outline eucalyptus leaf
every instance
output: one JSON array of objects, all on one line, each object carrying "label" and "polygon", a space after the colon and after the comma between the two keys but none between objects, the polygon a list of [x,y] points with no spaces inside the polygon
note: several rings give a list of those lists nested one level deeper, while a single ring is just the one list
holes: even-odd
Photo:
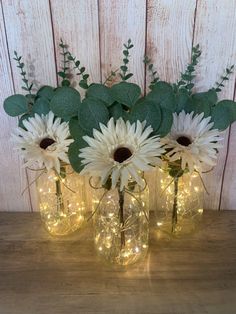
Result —
[{"label": "eucalyptus leaf", "polygon": [[216,105],[216,106],[212,108],[211,116],[214,123],[213,129],[214,128],[221,130],[225,130],[230,125],[231,121],[231,112],[230,108],[222,106],[220,102]]},{"label": "eucalyptus leaf", "polygon": [[133,83],[123,82],[122,82],[112,86],[111,90],[113,99],[119,103],[126,105],[129,108],[131,108],[136,102],[139,98],[141,94],[141,90],[139,86]]},{"label": "eucalyptus leaf", "polygon": [[139,102],[134,105],[130,113],[130,116],[131,122],[135,122],[138,120],[142,122],[145,121],[147,122],[146,126],[151,125],[153,129],[153,131],[155,131],[160,127],[161,121],[161,108],[152,101],[144,100],[143,102]]},{"label": "eucalyptus leaf", "polygon": [[25,96],[24,96],[20,94],[15,94],[17,95],[8,96],[10,97],[6,98],[3,104],[4,109],[5,111],[8,115],[13,117],[21,115],[28,112],[28,102]]},{"label": "eucalyptus leaf", "polygon": [[189,94],[187,90],[184,88],[178,90],[176,96],[175,94],[176,100],[176,110],[174,110],[178,113],[179,113],[186,108],[190,100]]},{"label": "eucalyptus leaf", "polygon": [[71,136],[76,140],[80,139],[85,135],[86,135],[85,131],[80,127],[79,123],[78,118],[72,118],[69,122],[69,128]]},{"label": "eucalyptus leaf", "polygon": [[123,117],[123,113],[124,113],[122,106],[120,103],[115,102],[112,106],[109,107],[109,110],[110,118],[112,117],[116,120],[120,118],[121,117]]},{"label": "eucalyptus leaf", "polygon": [[167,135],[169,133],[173,123],[173,112],[168,109],[161,107],[161,122],[159,128],[154,132],[161,137],[163,137]]},{"label": "eucalyptus leaf", "polygon": [[176,109],[176,100],[174,92],[172,86],[168,83],[161,81],[159,81],[152,86],[152,89],[150,93],[146,96],[147,100],[154,102],[162,107],[171,110],[173,113]]},{"label": "eucalyptus leaf", "polygon": [[186,105],[184,110],[189,113],[194,112],[194,114],[199,114],[204,113],[205,118],[211,114],[211,108],[209,103],[205,100],[200,101],[196,99],[190,99],[188,103]]},{"label": "eucalyptus leaf", "polygon": [[89,145],[82,139],[74,141],[72,144],[70,144],[68,151],[68,157],[71,165],[74,170],[79,173],[80,172],[81,172],[84,167],[84,166],[81,162],[82,159],[78,156],[80,152],[80,149],[85,147]]},{"label": "eucalyptus leaf", "polygon": [[193,94],[192,97],[193,100],[200,103],[201,102],[206,102],[211,106],[215,105],[216,104],[218,99],[217,94],[215,90],[216,89],[211,89],[206,92],[198,93]]},{"label": "eucalyptus leaf", "polygon": [[108,106],[112,105],[112,104],[114,101],[110,88],[102,84],[92,84],[88,89],[86,95],[91,98],[98,99],[102,101]]},{"label": "eucalyptus leaf", "polygon": [[63,118],[67,118],[67,119],[78,115],[78,110],[80,103],[80,96],[79,92],[75,89],[71,87],[67,87],[65,86],[56,89],[54,97],[51,99],[50,106],[51,110],[53,111],[56,116]]},{"label": "eucalyptus leaf", "polygon": [[219,102],[218,102],[216,106],[220,106],[220,107],[225,109],[223,110],[230,111],[230,123],[234,123],[232,122],[236,121],[236,102],[235,102],[231,100],[223,100]]},{"label": "eucalyptus leaf", "polygon": [[87,132],[88,134],[92,135],[93,131],[94,128],[99,130],[99,123],[107,124],[107,123],[109,119],[109,113],[107,108],[103,102],[98,100],[94,100],[93,98],[85,98],[82,103],[79,107],[79,123],[83,130]]},{"label": "eucalyptus leaf", "polygon": [[50,103],[48,99],[44,97],[39,97],[41,98],[37,98],[33,106],[33,112],[38,114],[40,115],[44,114],[45,115],[49,113],[50,109]]}]

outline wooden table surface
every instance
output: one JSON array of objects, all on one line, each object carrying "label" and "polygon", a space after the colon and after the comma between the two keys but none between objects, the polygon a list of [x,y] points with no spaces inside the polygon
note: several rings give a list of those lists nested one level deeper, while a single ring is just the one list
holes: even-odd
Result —
[{"label": "wooden table surface", "polygon": [[23,213],[0,213],[0,314],[45,314],[123,313],[146,314],[150,313],[161,314],[236,314],[236,212],[230,211],[205,211],[200,232],[191,236],[180,239],[158,238],[157,234],[153,228],[151,232],[150,249],[146,260],[140,264],[124,268],[115,268],[107,265],[97,258],[94,251],[91,226],[72,235],[64,238],[54,238],[47,234],[41,224],[39,214]]}]

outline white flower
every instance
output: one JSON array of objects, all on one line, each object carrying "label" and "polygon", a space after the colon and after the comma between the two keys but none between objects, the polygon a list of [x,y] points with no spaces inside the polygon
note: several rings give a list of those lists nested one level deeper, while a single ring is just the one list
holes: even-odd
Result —
[{"label": "white flower", "polygon": [[82,174],[88,173],[92,176],[97,176],[101,178],[101,183],[104,184],[111,175],[112,187],[114,189],[119,181],[121,191],[127,184],[129,179],[135,180],[142,188],[144,184],[140,172],[153,169],[152,165],[156,165],[161,162],[159,156],[165,151],[162,147],[159,137],[155,136],[149,137],[153,130],[150,125],[145,129],[145,123],[138,122],[132,124],[128,121],[126,122],[121,118],[115,122],[113,118],[111,118],[106,126],[100,123],[101,132],[97,130],[93,129],[93,138],[84,135],[83,139],[90,145],[80,150],[79,158],[83,158],[82,162],[85,166],[81,173]]},{"label": "white flower", "polygon": [[31,166],[35,164],[39,167],[46,167],[48,170],[54,168],[59,174],[60,170],[60,160],[69,163],[67,154],[69,145],[73,142],[73,139],[68,139],[69,135],[70,137],[68,122],[61,122],[60,118],[56,118],[51,110],[47,115],[41,115],[35,114],[35,116],[23,121],[23,124],[26,130],[20,127],[18,127],[12,135],[12,140],[14,141],[15,147],[20,154],[26,161],[25,166]]},{"label": "white flower", "polygon": [[183,111],[178,114],[174,112],[173,117],[173,124],[170,133],[164,138],[162,140],[168,152],[166,155],[169,161],[173,162],[177,160],[181,160],[181,168],[184,170],[187,166],[190,172],[195,170],[200,171],[207,166],[215,166],[217,157],[217,149],[223,146],[218,142],[223,139],[220,132],[216,129],[212,129],[214,123],[210,121],[211,117],[204,118],[204,113],[194,115],[194,112],[188,113]]}]

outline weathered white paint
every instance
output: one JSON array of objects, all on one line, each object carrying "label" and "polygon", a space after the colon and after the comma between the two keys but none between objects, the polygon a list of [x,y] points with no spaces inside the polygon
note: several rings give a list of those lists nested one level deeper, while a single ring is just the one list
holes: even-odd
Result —
[{"label": "weathered white paint", "polygon": [[[222,73],[223,69],[236,60],[236,38],[235,34],[236,12],[236,0],[215,1],[199,0],[180,1],[176,0],[137,0],[119,1],[91,0],[87,1],[77,0],[0,0],[2,7],[0,14],[0,102],[14,91],[21,92],[21,87],[20,77],[14,63],[11,58],[15,49],[23,55],[29,72],[36,85],[48,84],[57,85],[56,72],[60,62],[58,46],[59,39],[63,38],[69,45],[71,50],[86,67],[93,81],[104,80],[111,69],[115,70],[122,62],[122,43],[131,38],[135,46],[129,65],[135,77],[131,80],[141,85],[143,91],[147,89],[149,78],[142,61],[145,52],[151,57],[158,71],[160,77],[171,82],[175,81],[189,60],[192,44],[200,43],[203,51],[198,72],[197,89],[204,90],[211,86]],[[2,130],[0,137],[0,167],[1,179],[0,184],[1,210],[23,211],[37,210],[37,196],[34,186],[21,197],[20,193],[26,185],[28,176],[29,181],[33,180],[33,175],[20,169],[22,163],[13,151],[12,146],[9,142],[9,135],[12,129],[16,124],[16,120],[6,116],[1,106],[0,113],[0,119]],[[217,166],[212,173],[205,178],[210,194],[205,200],[206,207],[214,209],[222,208],[236,209],[236,180],[232,176],[236,171],[236,158],[234,144],[236,136],[235,125],[230,132],[230,145],[227,156],[227,131],[225,145],[220,154]],[[220,97],[232,99],[234,92],[235,74]],[[151,187],[151,205],[154,207],[156,195],[154,187],[157,183],[152,174],[149,179],[153,180]]]}]

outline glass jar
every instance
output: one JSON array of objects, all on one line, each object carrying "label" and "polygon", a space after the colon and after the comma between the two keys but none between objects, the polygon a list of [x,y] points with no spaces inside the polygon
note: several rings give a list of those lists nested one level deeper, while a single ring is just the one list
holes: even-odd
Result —
[{"label": "glass jar", "polygon": [[73,171],[70,165],[61,167],[61,171],[59,176],[54,170],[46,171],[46,169],[37,181],[37,186],[39,197],[39,202],[41,217],[47,231],[52,235],[61,236],[69,234],[81,227],[85,219],[85,185],[84,178]]},{"label": "glass jar", "polygon": [[109,262],[121,265],[126,265],[134,263],[145,257],[148,249],[149,227],[148,218],[149,220],[149,192],[147,184],[144,189],[143,189],[134,183],[130,182],[129,187],[121,192],[118,188],[109,190],[101,189],[93,190],[94,235],[95,239],[95,246],[99,255]]},{"label": "glass jar", "polygon": [[191,174],[189,173],[185,173],[179,177],[173,177],[169,175],[168,171],[161,169],[157,169],[157,180],[158,184],[156,192],[157,193],[156,216],[156,222],[158,230],[176,235],[188,234],[194,231],[197,227],[203,212],[203,193],[204,187],[200,175],[195,172]]}]

